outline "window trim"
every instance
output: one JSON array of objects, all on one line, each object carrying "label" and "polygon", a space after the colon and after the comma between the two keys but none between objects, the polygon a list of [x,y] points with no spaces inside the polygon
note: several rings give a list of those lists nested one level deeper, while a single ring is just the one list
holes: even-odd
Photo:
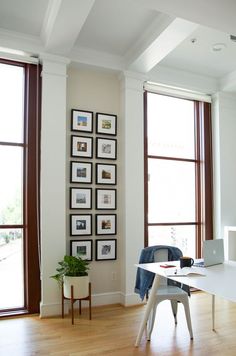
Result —
[{"label": "window trim", "polygon": [[[200,258],[202,255],[202,241],[206,239],[213,239],[213,183],[212,179],[213,175],[212,160],[212,142],[211,119],[211,112],[210,103],[206,102],[201,102],[187,98],[184,99],[194,101],[195,131],[195,159],[185,159],[174,157],[156,156],[148,155],[147,114],[147,100],[148,93],[152,93],[160,95],[175,97],[174,95],[166,94],[145,90],[144,93],[144,246],[148,247],[148,226],[170,226],[177,225],[181,226],[191,225],[195,225],[196,229],[196,257]],[[160,223],[148,223],[148,158],[196,162],[196,178],[195,182],[196,190],[196,222]]]},{"label": "window trim", "polygon": [[41,116],[40,108],[41,106],[41,77],[40,79],[41,66],[27,63],[18,62],[0,58],[0,63],[16,66],[24,68],[24,89],[24,139],[23,143],[16,143],[0,142],[1,145],[19,146],[23,147],[23,222],[19,225],[0,225],[0,229],[11,228],[20,228],[24,231],[23,236],[24,270],[24,298],[25,304],[23,308],[16,308],[0,310],[0,316],[2,317],[26,313],[30,314],[39,312],[41,296],[40,269],[40,251],[39,228],[40,224],[39,207],[39,170],[40,166],[39,153],[40,142]]}]

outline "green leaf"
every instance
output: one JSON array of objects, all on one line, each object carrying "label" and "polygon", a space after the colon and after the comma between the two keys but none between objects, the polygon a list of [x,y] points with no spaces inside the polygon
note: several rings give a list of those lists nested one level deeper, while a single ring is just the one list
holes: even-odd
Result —
[{"label": "green leaf", "polygon": [[65,255],[63,261],[59,261],[58,263],[59,267],[55,268],[58,273],[50,277],[56,280],[57,282],[62,283],[64,275],[65,276],[86,276],[88,275],[89,265],[89,261],[83,259],[79,256],[75,257],[76,256],[71,256]]}]

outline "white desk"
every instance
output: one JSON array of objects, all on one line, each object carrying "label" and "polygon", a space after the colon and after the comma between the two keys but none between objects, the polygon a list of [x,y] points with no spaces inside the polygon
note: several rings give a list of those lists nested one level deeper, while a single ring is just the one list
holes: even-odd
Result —
[{"label": "white desk", "polygon": [[[231,301],[236,302],[236,287],[235,283],[236,271],[236,262],[230,261],[222,264],[209,267],[203,269],[206,276],[195,275],[180,277],[176,277],[172,276],[168,278],[190,286],[206,292],[212,294],[212,306],[213,328],[214,330],[214,313],[215,301],[214,297],[217,296],[224,298]],[[138,346],[142,337],[151,310],[155,299],[155,295],[158,293],[158,289],[160,281],[160,276],[166,277],[166,273],[170,273],[171,268],[167,269],[160,267],[161,263],[150,263],[146,264],[140,264],[136,265],[136,266],[151,272],[155,273],[155,276],[146,308],[136,341],[135,346]],[[180,262],[173,262],[172,260],[171,264],[175,264],[178,268]],[[201,270],[203,268],[197,267]]]}]

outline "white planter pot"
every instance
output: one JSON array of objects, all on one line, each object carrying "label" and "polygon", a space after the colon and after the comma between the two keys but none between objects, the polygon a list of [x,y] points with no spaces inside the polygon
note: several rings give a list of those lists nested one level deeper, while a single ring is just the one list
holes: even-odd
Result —
[{"label": "white planter pot", "polygon": [[71,286],[73,286],[73,298],[75,299],[86,298],[89,294],[89,276],[83,276],[77,277],[65,276],[64,279],[64,297],[67,298],[71,298]]}]

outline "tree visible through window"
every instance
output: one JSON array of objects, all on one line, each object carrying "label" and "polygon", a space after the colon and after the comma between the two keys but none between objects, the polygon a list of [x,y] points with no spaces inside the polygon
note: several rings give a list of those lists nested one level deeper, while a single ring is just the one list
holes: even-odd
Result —
[{"label": "tree visible through window", "polygon": [[[0,164],[1,168],[0,183],[0,194],[1,198],[0,205],[0,223],[4,228],[0,229],[0,280],[2,286],[0,296],[0,309],[24,308],[24,280],[23,257],[23,208],[23,161],[24,139],[23,135],[24,121],[24,69],[23,67],[0,64],[0,96],[1,100],[0,111]],[[16,285],[18,292],[14,293]]]},{"label": "tree visible through window", "polygon": [[[212,238],[212,222],[209,218],[209,208],[205,201],[206,197],[212,200],[211,185],[211,177],[206,176],[212,169],[206,166],[212,163],[204,157],[210,152],[209,119],[210,121],[209,106],[207,111],[204,103],[167,96],[149,92],[145,92],[145,218],[145,240],[146,246],[165,244],[179,247],[185,254],[192,256],[201,256],[201,239],[206,238]],[[203,144],[208,134],[208,144]]]},{"label": "tree visible through window", "polygon": [[[40,288],[39,275],[38,242],[38,219],[37,212],[38,204],[35,198],[37,194],[37,181],[36,176],[38,160],[36,149],[38,142],[38,83],[37,79],[38,75],[37,66],[3,60],[0,59],[0,164],[1,168],[0,181],[0,281],[1,285],[0,302],[0,312],[7,312],[19,310],[27,312],[39,311],[39,292]],[[30,191],[34,194],[30,197]]]}]

